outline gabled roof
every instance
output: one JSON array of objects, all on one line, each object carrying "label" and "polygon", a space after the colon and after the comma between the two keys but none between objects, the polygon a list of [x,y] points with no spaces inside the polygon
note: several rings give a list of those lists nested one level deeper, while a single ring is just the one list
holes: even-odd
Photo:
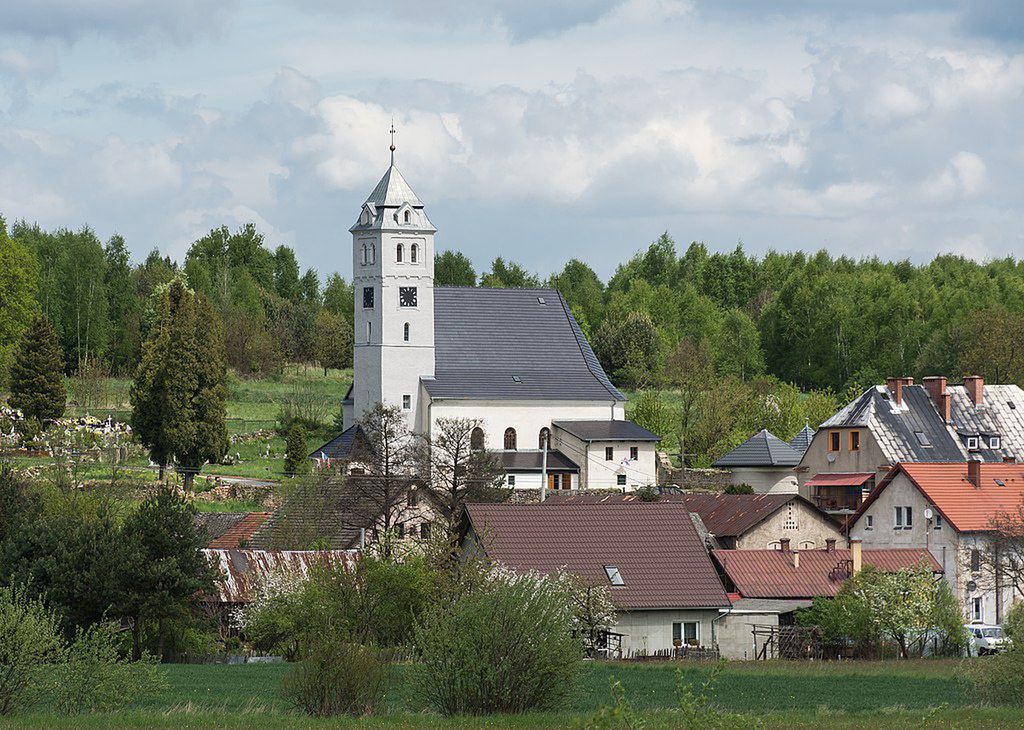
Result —
[{"label": "gabled roof", "polygon": [[[656,503],[680,503],[689,511],[698,515],[709,532],[716,537],[738,537],[755,527],[787,505],[798,502],[827,519],[826,515],[807,499],[795,494],[662,493]],[[609,490],[605,494],[594,492],[554,492],[547,496],[546,505],[570,503],[586,504],[605,503],[647,504],[635,493],[625,493]]]},{"label": "gabled roof", "polygon": [[435,377],[423,379],[423,384],[432,399],[517,400],[577,400],[624,401],[622,394],[611,384],[560,293],[553,289],[505,289],[454,287],[439,287],[434,290],[435,312]]},{"label": "gabled roof", "polygon": [[802,456],[808,448],[815,433],[815,430],[810,428],[809,425],[806,425],[787,443]]},{"label": "gabled roof", "polygon": [[[532,472],[541,473],[543,464],[543,452],[539,450],[518,450],[514,451],[499,451],[495,452],[505,472]],[[547,469],[551,472],[579,472],[579,466],[561,452],[557,450],[549,450],[547,456]]]},{"label": "gabled roof", "polygon": [[966,463],[914,463],[904,462],[894,465],[851,518],[850,524],[854,524],[871,506],[883,491],[888,488],[899,474],[904,474],[953,528],[959,531],[986,531],[992,529],[991,521],[1000,513],[1016,514],[1024,498],[1024,464],[1012,463],[980,463],[980,486],[976,486],[968,480]]},{"label": "gabled roof", "polygon": [[[799,551],[799,567],[794,567],[794,552],[779,550],[712,550],[712,557],[744,598],[806,599],[822,596],[834,596],[849,575],[850,551],[845,549]],[[863,565],[889,571],[911,568],[923,563],[935,572],[941,572],[941,567],[926,549],[862,549]]]},{"label": "gabled roof", "polygon": [[832,428],[869,428],[886,460],[892,463],[900,461],[962,461],[967,457],[964,447],[942,419],[924,385],[903,385],[902,390],[902,402],[898,406],[886,386],[872,386],[820,426],[819,433]]},{"label": "gabled roof", "polygon": [[761,430],[741,444],[715,461],[711,466],[720,467],[789,467],[796,466],[802,458],[802,453],[798,452],[791,446],[766,430]]},{"label": "gabled roof", "polygon": [[489,558],[513,570],[549,573],[561,570],[576,574],[597,585],[610,585],[605,566],[615,566],[624,584],[610,586],[610,597],[620,610],[728,607],[729,602],[706,550],[684,506],[676,503],[610,504],[549,504],[471,504],[466,507],[468,522]]},{"label": "gabled roof", "polygon": [[397,207],[404,203],[408,203],[414,207],[423,207],[423,204],[398,169],[392,164],[367,198],[365,202],[384,207]]},{"label": "gabled roof", "polygon": [[662,437],[636,424],[626,420],[584,420],[572,421],[560,420],[552,422],[553,426],[561,429],[586,442],[603,441],[660,441]]},{"label": "gabled roof", "polygon": [[347,460],[352,456],[359,440],[363,438],[363,432],[359,425],[355,424],[309,454],[308,458],[317,460],[325,458],[333,460]]},{"label": "gabled roof", "polygon": [[1000,437],[1000,449],[989,449],[987,439],[980,439],[980,449],[969,453],[979,456],[986,461],[1001,462],[1005,456],[1024,459],[1024,391],[1016,385],[983,385],[983,396],[981,404],[976,406],[963,385],[946,386],[950,397],[950,411],[954,429],[963,436],[984,435],[996,435]]}]

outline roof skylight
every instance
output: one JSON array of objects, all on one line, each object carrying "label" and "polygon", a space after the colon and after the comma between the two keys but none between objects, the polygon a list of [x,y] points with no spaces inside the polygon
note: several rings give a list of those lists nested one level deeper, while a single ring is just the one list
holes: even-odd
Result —
[{"label": "roof skylight", "polygon": [[925,447],[932,446],[927,436],[924,432],[920,431],[915,431],[914,434],[917,440],[920,445]]},{"label": "roof skylight", "polygon": [[612,586],[624,586],[624,580],[617,566],[611,565],[606,565],[604,568],[609,581]]}]

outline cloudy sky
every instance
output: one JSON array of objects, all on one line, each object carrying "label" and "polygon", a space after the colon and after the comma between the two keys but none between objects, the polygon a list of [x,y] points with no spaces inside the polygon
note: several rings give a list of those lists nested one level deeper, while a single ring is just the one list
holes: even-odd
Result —
[{"label": "cloudy sky", "polygon": [[397,126],[397,161],[439,229],[438,246],[462,249],[480,266],[503,254],[545,275],[575,255],[604,275],[666,229],[680,244],[703,239],[711,249],[802,249],[923,261],[942,251],[983,259],[1024,252],[1024,4],[1015,0],[860,0],[432,0],[175,0],[5,0],[0,28],[0,215],[52,227],[91,225],[103,239],[120,231],[138,258],[155,246],[180,259],[191,240],[215,225],[255,221],[271,242],[293,245],[304,265],[350,273],[350,227],[361,203],[387,166],[390,121]]}]

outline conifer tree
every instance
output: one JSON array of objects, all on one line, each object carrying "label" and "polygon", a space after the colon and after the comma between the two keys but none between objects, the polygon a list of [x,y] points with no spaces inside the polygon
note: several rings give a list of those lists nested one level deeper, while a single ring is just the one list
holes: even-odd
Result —
[{"label": "conifer tree", "polygon": [[304,430],[299,424],[295,423],[287,430],[286,445],[286,455],[284,467],[286,474],[291,475],[295,475],[300,473],[304,470],[307,453],[306,439]]},{"label": "conifer tree", "polygon": [[60,418],[64,413],[66,405],[66,392],[62,378],[63,366],[60,347],[54,330],[45,314],[36,314],[22,337],[11,371],[10,406],[21,410],[26,418],[33,418],[42,423]]}]

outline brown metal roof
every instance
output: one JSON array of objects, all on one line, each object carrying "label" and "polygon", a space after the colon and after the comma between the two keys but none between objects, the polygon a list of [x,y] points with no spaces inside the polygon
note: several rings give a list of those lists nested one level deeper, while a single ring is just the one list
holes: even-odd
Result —
[{"label": "brown metal roof", "polygon": [[[794,567],[794,552],[779,550],[713,550],[712,556],[743,598],[801,599],[835,595],[849,574],[850,551],[845,549],[799,551],[799,567]],[[862,554],[863,564],[887,571],[894,571],[913,567],[923,562],[935,573],[943,572],[941,567],[926,549],[863,549]]]},{"label": "brown metal roof", "polygon": [[[717,537],[738,537],[759,524],[790,502],[798,501],[814,511],[821,511],[813,504],[797,494],[733,494],[711,493],[687,494],[663,493],[656,503],[674,502],[683,504],[688,510],[699,515],[709,532]],[[606,494],[592,492],[580,493],[556,493],[549,496],[546,505],[565,502],[580,503],[644,503],[636,493],[624,493],[612,491]]]},{"label": "brown metal roof", "polygon": [[280,551],[207,549],[203,551],[220,572],[221,578],[217,583],[219,603],[247,603],[252,600],[257,589],[264,581],[279,575],[306,577],[314,567],[323,566],[347,567],[357,559],[358,551]]},{"label": "brown metal roof", "polygon": [[612,601],[621,609],[714,608],[728,606],[729,602],[706,550],[684,505],[668,502],[631,504],[615,503],[588,504],[555,502],[551,504],[467,504],[468,522],[490,558],[514,570],[547,573],[564,570],[600,585],[610,585],[605,566],[616,566],[624,584],[610,587]]},{"label": "brown metal roof", "polygon": [[213,549],[234,549],[246,547],[256,530],[271,516],[271,512],[252,512],[244,515],[236,522],[211,540],[207,547]]}]

